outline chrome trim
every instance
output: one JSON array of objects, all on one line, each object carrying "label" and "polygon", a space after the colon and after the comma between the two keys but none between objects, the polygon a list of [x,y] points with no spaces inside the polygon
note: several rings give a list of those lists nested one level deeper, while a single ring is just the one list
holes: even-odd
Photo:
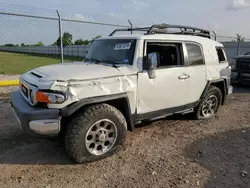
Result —
[{"label": "chrome trim", "polygon": [[20,84],[19,88],[20,86],[21,87],[21,84],[25,85],[26,88],[27,86],[28,92],[28,97],[26,97],[21,88],[20,88],[20,91],[24,99],[32,106],[36,106],[37,104],[36,100],[34,104],[31,102],[30,96],[30,92],[31,90],[35,92],[39,89],[38,88],[28,83],[24,80],[21,78],[19,80]]},{"label": "chrome trim", "polygon": [[241,76],[246,77],[250,77],[250,73],[241,73]]},{"label": "chrome trim", "polygon": [[231,95],[233,92],[233,86],[229,86],[228,91],[228,95]]},{"label": "chrome trim", "polygon": [[48,120],[36,120],[29,122],[30,129],[37,133],[37,134],[44,135],[57,135],[60,131],[61,127],[61,123],[60,119],[52,119]]}]

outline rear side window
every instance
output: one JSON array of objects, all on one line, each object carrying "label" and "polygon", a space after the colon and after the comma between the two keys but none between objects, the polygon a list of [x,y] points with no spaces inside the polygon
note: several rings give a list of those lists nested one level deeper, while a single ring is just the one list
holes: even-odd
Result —
[{"label": "rear side window", "polygon": [[189,65],[203,65],[204,63],[204,59],[201,48],[199,45],[195,44],[187,43],[186,45],[188,56],[189,61]]},{"label": "rear side window", "polygon": [[217,47],[217,49],[216,47],[218,57],[219,63],[225,63],[226,61],[225,53],[224,52],[222,48]]}]

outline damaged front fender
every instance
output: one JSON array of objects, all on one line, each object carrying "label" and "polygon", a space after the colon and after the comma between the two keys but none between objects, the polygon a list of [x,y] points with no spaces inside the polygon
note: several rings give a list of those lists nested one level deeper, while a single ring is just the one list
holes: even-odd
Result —
[{"label": "damaged front fender", "polygon": [[75,102],[80,101],[84,99],[92,98],[100,96],[106,96],[124,93],[128,93],[127,94],[131,103],[130,105],[132,109],[133,108],[135,107],[135,103],[137,83],[136,81],[137,75],[132,75],[128,76],[124,76],[105,78],[100,79],[84,80],[78,80],[58,81],[54,81],[50,88],[50,90],[56,91],[60,91],[65,93],[67,97],[67,100],[62,104],[49,104],[48,107],[51,108],[62,108],[67,106]]}]

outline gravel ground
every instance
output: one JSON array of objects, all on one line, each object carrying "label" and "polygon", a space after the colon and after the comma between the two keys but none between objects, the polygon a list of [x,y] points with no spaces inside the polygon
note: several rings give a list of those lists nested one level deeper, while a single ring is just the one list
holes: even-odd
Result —
[{"label": "gravel ground", "polygon": [[170,118],[139,127],[133,132],[128,133],[124,149],[115,155],[103,160],[83,165],[77,165],[72,163],[67,157],[63,148],[58,142],[51,140],[43,140],[31,138],[24,135],[15,120],[7,98],[0,100],[0,188],[41,187],[47,188],[62,187],[127,187],[170,187],[191,188],[200,187],[211,188],[215,187],[222,188],[227,187],[238,188],[243,188],[250,187],[250,110],[249,106],[250,102],[250,87],[237,88],[230,103],[222,107],[217,117],[208,121],[200,121],[192,120],[191,115]]},{"label": "gravel ground", "polygon": [[7,86],[1,87],[0,85],[0,99],[4,97],[2,96],[8,96],[10,92],[11,93],[13,91],[20,89],[19,88],[19,86]]}]

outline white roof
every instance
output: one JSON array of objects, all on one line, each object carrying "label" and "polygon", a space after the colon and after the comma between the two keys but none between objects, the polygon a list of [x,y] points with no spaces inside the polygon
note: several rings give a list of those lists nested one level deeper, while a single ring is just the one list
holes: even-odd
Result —
[{"label": "white roof", "polygon": [[222,46],[224,45],[214,40],[203,37],[197,36],[188,35],[172,34],[157,34],[141,35],[137,35],[134,34],[130,35],[116,35],[107,37],[103,37],[97,40],[108,39],[129,39],[146,40],[164,40],[181,41],[187,41],[196,42],[204,44],[204,43],[209,44],[215,46]]}]

